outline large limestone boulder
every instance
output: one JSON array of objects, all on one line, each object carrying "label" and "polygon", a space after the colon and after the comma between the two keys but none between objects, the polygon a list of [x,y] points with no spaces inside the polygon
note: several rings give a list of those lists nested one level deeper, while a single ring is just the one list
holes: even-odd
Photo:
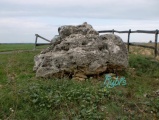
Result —
[{"label": "large limestone boulder", "polygon": [[42,51],[39,55],[35,56],[34,60],[35,62],[34,71],[36,71],[36,76],[39,77],[46,77],[44,78],[53,77],[60,77],[64,75],[67,75],[76,79],[83,80],[87,78],[88,76],[97,75],[101,73],[116,71],[119,71],[124,69],[127,68],[128,64],[128,53],[125,45],[122,40],[119,36],[113,34],[109,34],[99,35],[99,33],[95,30],[94,30],[92,26],[86,23],[84,23],[84,24],[76,26],[63,26],[58,29],[59,32],[59,36],[55,38],[57,39],[52,41],[52,45],[46,49]]}]

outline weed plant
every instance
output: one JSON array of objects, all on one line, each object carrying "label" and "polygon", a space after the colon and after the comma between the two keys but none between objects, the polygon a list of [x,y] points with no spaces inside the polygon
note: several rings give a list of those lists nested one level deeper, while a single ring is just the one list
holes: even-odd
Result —
[{"label": "weed plant", "polygon": [[27,119],[36,119],[40,120],[47,119],[68,119],[101,120],[105,119],[126,120],[128,119],[135,120],[141,119],[146,120],[155,119],[159,119],[159,93],[158,89],[159,83],[159,62],[155,61],[153,58],[136,55],[129,55],[129,68],[121,75],[126,77],[127,85],[125,86],[119,86],[109,89],[103,86],[104,82],[104,77],[98,80],[96,79],[88,79],[82,82],[70,80],[66,78],[62,79],[49,79],[35,78],[35,74],[32,70],[34,64],[33,57],[41,51],[34,51],[36,52],[31,52],[8,54],[4,54],[0,56],[0,119],[14,119],[18,120]]}]

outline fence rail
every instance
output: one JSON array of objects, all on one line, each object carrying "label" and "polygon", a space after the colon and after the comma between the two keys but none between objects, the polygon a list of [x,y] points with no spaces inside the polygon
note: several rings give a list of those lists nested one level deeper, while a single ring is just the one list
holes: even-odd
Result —
[{"label": "fence rail", "polygon": [[[37,34],[35,34],[36,38],[35,37],[35,42],[34,51],[36,48],[36,46],[47,45],[51,44],[51,41]],[[48,42],[50,43],[37,43],[38,37]]]},{"label": "fence rail", "polygon": [[[112,29],[114,30],[102,30],[97,32],[101,33],[105,33],[109,32],[114,33],[114,32],[119,33],[130,33],[128,32],[133,33],[144,33],[155,34],[156,32],[157,31],[158,32],[158,30],[151,30],[152,31],[145,30],[141,30],[131,31],[131,29],[127,31],[119,31]],[[159,33],[156,33],[158,34],[159,34]]]},{"label": "fence rail", "polygon": [[[130,29],[127,31],[119,31],[112,29],[114,30],[102,30],[97,32],[102,33],[109,33],[110,32],[114,34],[115,32],[118,33],[127,33],[128,35],[127,44],[128,52],[129,50],[129,45],[138,46],[148,48],[154,49],[155,58],[157,55],[158,51],[157,46],[158,38],[159,30],[158,29],[154,30],[149,31],[151,30],[139,30],[131,31],[131,29]],[[154,47],[150,46],[145,46],[140,44],[136,44],[130,43],[130,34],[132,33],[142,33],[151,34],[155,34],[155,38]]]},{"label": "fence rail", "polygon": [[[158,38],[159,30],[158,29],[154,30],[139,30],[131,31],[131,29],[130,29],[126,31],[120,31],[112,29],[113,30],[102,30],[97,32],[102,33],[114,33],[112,34],[117,33],[127,33],[128,34],[127,45],[128,50],[129,52],[129,47],[130,45],[134,46],[138,46],[146,48],[154,49],[155,58],[157,55],[158,51],[157,46]],[[142,33],[151,34],[155,34],[155,38],[154,47],[152,46],[147,46],[139,44],[130,43],[130,34],[133,33]],[[36,46],[45,45],[51,44],[51,41],[37,34],[35,34],[36,38],[35,39],[35,48],[34,48],[35,50]],[[50,43],[41,43],[39,44],[37,43],[38,37],[48,42]]]},{"label": "fence rail", "polygon": [[133,46],[137,46],[146,48],[155,49],[155,47],[151,46],[147,46],[139,44],[129,43],[129,45]]}]

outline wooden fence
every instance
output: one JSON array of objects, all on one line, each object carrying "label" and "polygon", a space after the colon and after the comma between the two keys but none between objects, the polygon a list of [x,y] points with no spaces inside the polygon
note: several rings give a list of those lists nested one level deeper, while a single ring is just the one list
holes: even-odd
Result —
[{"label": "wooden fence", "polygon": [[[35,37],[35,42],[34,51],[36,48],[36,46],[45,45],[47,45],[51,43],[51,41],[37,34],[35,34],[36,38]],[[48,42],[50,43],[37,43],[38,37]]]},{"label": "wooden fence", "polygon": [[[148,48],[154,49],[155,58],[157,55],[158,51],[157,46],[158,36],[159,32],[158,29],[152,31],[142,30],[131,31],[131,29],[130,29],[127,31],[119,31],[112,29],[114,30],[107,30],[97,31],[100,33],[109,33],[109,32],[114,34],[115,32],[118,33],[127,33],[128,35],[127,44],[128,52],[129,50],[129,45],[138,46]],[[153,46],[146,46],[139,44],[130,43],[130,34],[133,33],[139,33],[154,34],[155,36],[154,48]]]},{"label": "wooden fence", "polygon": [[[141,30],[131,31],[131,29],[130,29],[127,31],[119,31],[112,29],[114,30],[107,30],[97,31],[100,33],[113,33],[114,35],[115,31],[117,33],[127,33],[128,34],[127,45],[128,50],[129,52],[129,47],[130,45],[134,46],[138,46],[147,48],[154,49],[155,58],[157,55],[158,51],[157,47],[158,37],[159,32],[158,29],[149,31],[147,30]],[[146,46],[139,44],[130,43],[130,34],[133,33],[139,33],[154,34],[155,36],[154,48],[153,46]],[[42,45],[46,45],[51,44],[51,41],[37,34],[35,34],[36,38],[35,39],[35,49],[36,47],[37,46]],[[50,43],[37,43],[38,37],[48,42]]]}]

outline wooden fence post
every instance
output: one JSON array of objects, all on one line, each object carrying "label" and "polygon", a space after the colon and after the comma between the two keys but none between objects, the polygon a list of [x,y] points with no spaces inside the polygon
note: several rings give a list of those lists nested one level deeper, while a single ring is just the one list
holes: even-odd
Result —
[{"label": "wooden fence post", "polygon": [[154,54],[155,52],[155,57],[157,57],[157,51],[158,53],[157,48],[158,50],[157,46],[158,34],[158,29],[156,29],[155,36],[155,47]]},{"label": "wooden fence post", "polygon": [[35,41],[34,50],[36,50],[37,43],[38,35],[36,34],[34,35],[36,36]]},{"label": "wooden fence post", "polygon": [[129,29],[128,36],[128,43],[127,41],[128,53],[129,51],[130,38],[131,29]]},{"label": "wooden fence post", "polygon": [[112,34],[114,34],[114,28],[112,31]]}]

